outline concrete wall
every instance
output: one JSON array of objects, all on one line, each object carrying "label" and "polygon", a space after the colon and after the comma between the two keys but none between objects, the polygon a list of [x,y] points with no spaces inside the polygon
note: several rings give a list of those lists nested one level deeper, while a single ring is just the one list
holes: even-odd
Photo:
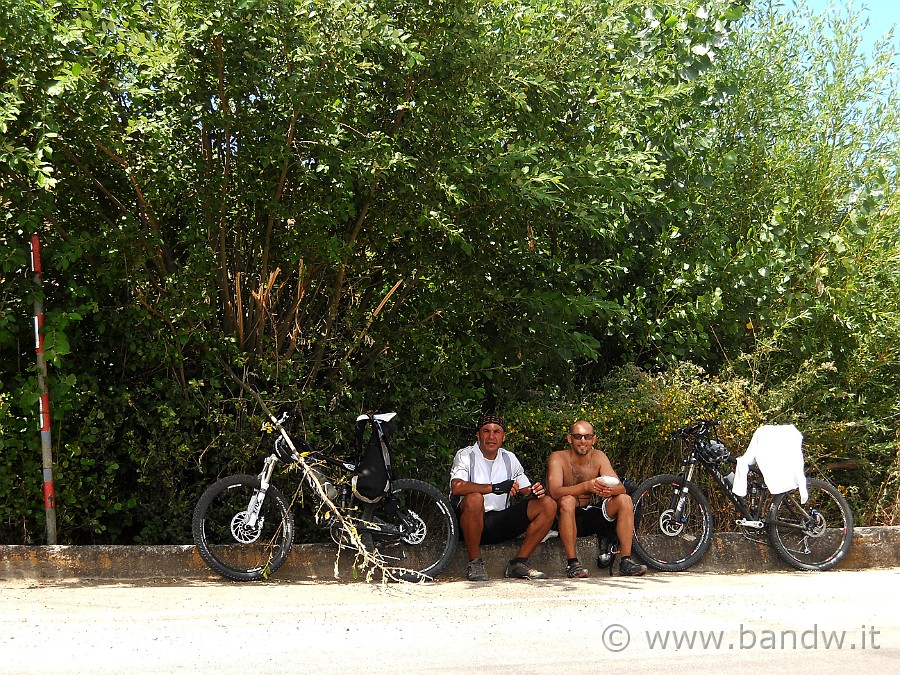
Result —
[{"label": "concrete wall", "polygon": [[[71,579],[118,580],[180,580],[221,579],[206,567],[193,546],[15,546],[0,546],[0,579],[64,580]],[[765,544],[750,542],[739,534],[719,533],[714,536],[710,552],[690,571],[710,573],[733,573],[792,569],[779,560],[775,551]],[[900,528],[892,527],[855,528],[852,549],[837,569],[855,569],[900,566]],[[276,580],[333,580],[337,546],[316,544],[295,546],[287,562],[275,575]],[[557,539],[552,539],[540,546],[531,559],[531,564],[553,577],[564,577],[565,556]],[[505,564],[515,553],[517,542],[485,547],[482,551],[491,578],[502,578]],[[594,576],[606,576],[607,570],[598,570],[593,562],[596,555],[596,538],[586,537],[578,541],[578,555]],[[464,578],[467,560],[464,549],[460,545],[451,564],[440,578],[455,579]],[[341,580],[352,580],[352,556],[344,554],[339,562]]]}]

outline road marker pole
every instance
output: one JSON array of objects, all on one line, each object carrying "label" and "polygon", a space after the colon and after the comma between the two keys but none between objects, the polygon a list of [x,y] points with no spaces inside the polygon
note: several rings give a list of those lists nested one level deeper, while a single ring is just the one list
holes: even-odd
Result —
[{"label": "road marker pole", "polygon": [[39,401],[39,422],[42,451],[42,466],[44,505],[46,517],[46,526],[47,544],[52,545],[57,544],[56,514],[56,504],[53,471],[50,406],[49,393],[46,380],[47,376],[47,368],[44,358],[42,329],[44,322],[42,295],[42,269],[40,257],[40,243],[37,234],[31,236],[31,265],[33,273],[33,282],[37,290],[34,297],[34,327],[39,387],[41,394]]}]

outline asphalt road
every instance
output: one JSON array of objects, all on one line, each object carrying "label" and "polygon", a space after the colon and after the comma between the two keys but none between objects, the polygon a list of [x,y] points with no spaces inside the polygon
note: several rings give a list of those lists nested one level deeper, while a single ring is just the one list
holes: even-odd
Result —
[{"label": "asphalt road", "polygon": [[0,672],[5,673],[292,673],[482,672],[491,669],[514,673],[686,672],[704,669],[730,673],[766,668],[809,673],[863,671],[900,672],[900,610],[897,602],[900,568],[880,570],[730,575],[694,574],[656,574],[635,580],[596,574],[588,580],[529,582],[499,579],[481,585],[457,580],[426,585],[304,582],[239,585],[226,582],[176,582],[154,585],[0,580]]}]

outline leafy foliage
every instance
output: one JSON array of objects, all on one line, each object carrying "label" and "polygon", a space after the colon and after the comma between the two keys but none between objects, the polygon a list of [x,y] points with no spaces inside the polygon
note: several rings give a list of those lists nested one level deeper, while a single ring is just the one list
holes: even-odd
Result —
[{"label": "leafy foliage", "polygon": [[[765,5],[746,17],[743,3],[462,0],[282,0],[215,3],[0,0],[0,369],[1,541],[36,541],[42,528],[35,433],[30,432],[36,396],[29,318],[34,297],[23,244],[33,231],[44,241],[45,346],[49,363],[61,541],[187,541],[190,511],[202,487],[221,474],[250,470],[259,454],[259,412],[221,372],[222,359],[236,367],[275,405],[300,405],[309,438],[329,449],[345,448],[351,418],[360,410],[397,408],[405,421],[400,470],[443,485],[448,464],[481,408],[549,409],[596,394],[624,418],[653,399],[652,385],[609,389],[610,371],[629,362],[690,387],[680,374],[690,361],[752,399],[761,419],[797,419],[821,438],[830,464],[844,465],[848,485],[884,486],[860,491],[861,510],[879,520],[896,476],[898,249],[896,219],[897,107],[886,45],[870,62],[859,57],[853,16],[807,27],[801,10],[783,20]],[[623,435],[629,444],[649,439],[682,413],[673,406],[642,435]]]}]

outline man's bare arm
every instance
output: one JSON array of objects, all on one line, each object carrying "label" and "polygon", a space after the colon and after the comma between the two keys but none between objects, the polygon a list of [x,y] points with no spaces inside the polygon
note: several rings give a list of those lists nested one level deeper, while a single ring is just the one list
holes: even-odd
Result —
[{"label": "man's bare arm", "polygon": [[454,496],[463,496],[469,494],[480,494],[485,495],[493,493],[498,494],[504,494],[508,493],[514,497],[519,491],[518,481],[507,481],[495,485],[503,492],[494,492],[495,484],[480,484],[456,478],[451,480],[451,494]]},{"label": "man's bare arm", "polygon": [[612,467],[610,462],[605,452],[600,451],[600,463],[598,475],[603,476],[611,476],[617,478],[620,482],[613,486],[609,486],[596,480],[594,481],[597,485],[597,489],[591,491],[603,497],[609,497],[627,492],[625,488],[618,476]]},{"label": "man's bare arm", "polygon": [[492,490],[492,485],[488,484],[479,484],[457,478],[451,479],[451,494],[455,496],[462,496],[468,494],[490,494]]}]

